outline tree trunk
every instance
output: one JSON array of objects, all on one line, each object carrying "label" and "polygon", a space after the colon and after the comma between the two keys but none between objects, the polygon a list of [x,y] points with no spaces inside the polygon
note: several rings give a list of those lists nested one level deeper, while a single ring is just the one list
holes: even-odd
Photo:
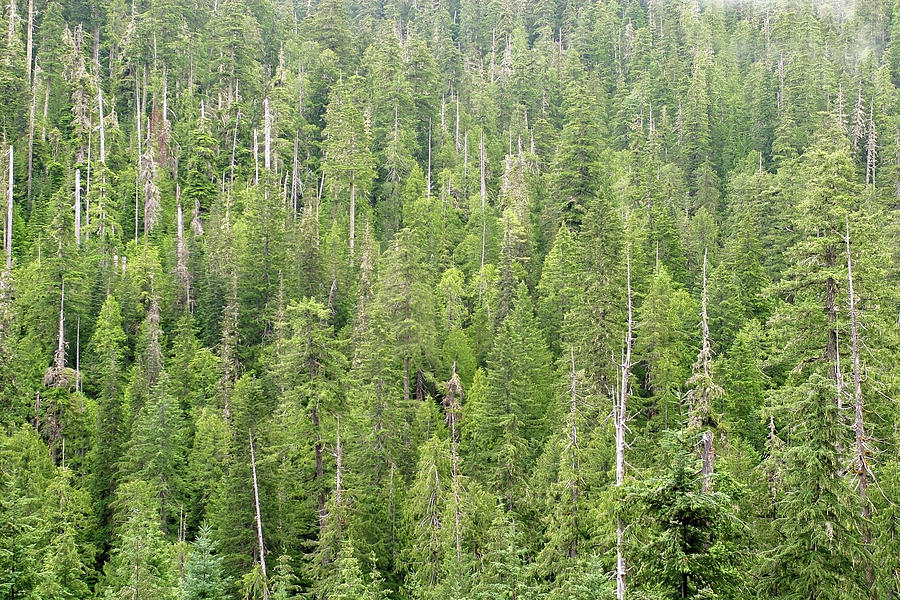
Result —
[{"label": "tree trunk", "polygon": [[571,541],[569,552],[569,558],[574,560],[577,556],[578,506],[579,494],[580,468],[578,450],[578,436],[577,423],[578,379],[575,367],[574,348],[570,346],[570,358],[571,364],[570,381],[569,445],[572,450],[572,475],[566,486],[571,490],[572,510],[571,514],[573,530],[576,534]]},{"label": "tree trunk", "polygon": [[269,99],[265,97],[264,102],[264,167],[267,172],[271,170],[271,128],[272,122]]},{"label": "tree trunk", "polygon": [[352,268],[354,261],[355,237],[355,216],[356,190],[354,172],[350,171],[350,196],[349,219],[349,260]]},{"label": "tree trunk", "polygon": [[[864,402],[861,384],[862,380],[859,348],[860,344],[859,327],[852,267],[849,222],[847,217],[846,222],[846,242],[849,298],[851,325],[851,349],[853,365],[854,403],[855,418],[854,422],[855,444],[855,468],[858,481],[858,491],[860,499],[862,521],[861,526],[862,542],[865,548],[869,548],[871,544],[871,531],[869,523],[870,513],[870,507],[867,492],[869,481],[869,472],[868,459],[869,451],[867,434],[865,430],[864,413]],[[873,565],[870,560],[865,560],[866,566],[866,582],[870,589],[874,583]]]},{"label": "tree trunk", "polygon": [[105,141],[105,128],[104,109],[102,89],[98,88],[98,99],[99,121],[99,138],[100,164],[105,165],[106,152]]},{"label": "tree trunk", "polygon": [[[627,398],[629,385],[633,339],[633,313],[631,283],[630,256],[630,248],[626,248],[627,313],[628,317],[624,354],[624,359],[621,365],[620,385],[617,404],[614,408],[615,441],[616,445],[616,475],[615,486],[620,487],[624,484],[625,468]],[[616,539],[617,564],[616,569],[616,594],[617,600],[624,600],[626,592],[626,566],[624,554],[624,524],[621,516],[617,516]]]},{"label": "tree trunk", "polygon": [[74,223],[76,244],[80,246],[81,236],[81,172],[80,168],[76,168],[75,173],[75,190]]},{"label": "tree trunk", "polygon": [[298,157],[299,135],[299,130],[295,136],[293,152],[293,161],[291,181],[291,194],[292,216],[296,217],[297,213],[298,199],[298,184],[299,168]]},{"label": "tree trunk", "polygon": [[254,128],[253,137],[253,152],[255,169],[254,182],[255,186],[259,184],[259,168],[258,145],[258,130]]},{"label": "tree trunk", "polygon": [[268,599],[268,588],[267,575],[261,518],[255,455],[251,429],[249,436],[251,456],[252,476],[254,497],[255,515],[258,543],[260,567],[263,578],[263,598]]},{"label": "tree trunk", "polygon": [[486,217],[485,213],[486,201],[486,164],[484,134],[482,130],[480,141],[480,188],[482,219],[481,261],[481,268],[483,271],[485,260],[486,234]]},{"label": "tree trunk", "polygon": [[140,81],[136,74],[136,88],[135,92],[136,112],[137,150],[137,167],[135,197],[134,234],[135,243],[137,243],[139,230],[140,181],[142,168],[142,134],[141,123],[142,119]]},{"label": "tree trunk", "polygon": [[32,190],[33,158],[35,132],[37,81],[34,80],[31,87],[32,97],[29,112],[28,154],[27,167],[26,199],[29,212],[32,208]]}]

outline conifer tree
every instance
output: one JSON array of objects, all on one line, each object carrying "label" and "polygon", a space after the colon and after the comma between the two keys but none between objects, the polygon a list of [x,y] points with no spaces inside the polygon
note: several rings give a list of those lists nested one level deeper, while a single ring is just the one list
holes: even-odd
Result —
[{"label": "conifer tree", "polygon": [[784,493],[775,500],[776,517],[773,526],[780,540],[765,556],[764,571],[759,583],[761,593],[790,597],[816,596],[831,600],[865,596],[864,571],[857,566],[862,550],[858,532],[858,517],[853,507],[851,489],[839,474],[842,461],[840,447],[845,444],[846,435],[838,415],[839,409],[834,399],[835,383],[820,374],[814,374],[800,384],[784,388],[772,396],[774,408],[779,411],[790,411],[801,417],[793,421],[790,431],[790,442],[776,458],[785,461]]},{"label": "conifer tree", "polygon": [[160,505],[153,485],[137,480],[121,485],[117,491],[115,505],[118,522],[110,557],[106,565],[100,586],[104,598],[111,599],[127,597],[140,597],[155,600],[172,600],[175,596],[175,582],[174,563],[169,544],[165,540],[159,525]]},{"label": "conifer tree", "polygon": [[487,386],[484,412],[474,426],[477,443],[483,448],[480,458],[485,463],[489,483],[504,499],[508,510],[517,506],[522,478],[534,461],[538,447],[546,434],[545,414],[548,401],[552,394],[550,384],[549,354],[537,326],[530,297],[524,283],[520,283],[512,310],[500,327],[488,363]]},{"label": "conifer tree", "polygon": [[197,537],[191,544],[191,549],[184,566],[185,575],[181,581],[178,592],[178,600],[214,600],[226,597],[227,591],[227,581],[225,577],[221,558],[215,554],[216,543],[211,539],[211,528],[205,524],[200,527]]}]

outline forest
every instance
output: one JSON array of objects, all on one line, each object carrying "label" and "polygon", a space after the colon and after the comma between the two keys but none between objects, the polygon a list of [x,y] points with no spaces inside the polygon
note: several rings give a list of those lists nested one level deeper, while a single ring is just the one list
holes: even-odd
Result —
[{"label": "forest", "polygon": [[0,597],[4,600],[714,600],[891,600],[900,593],[900,0],[130,0],[0,0],[0,233]]}]

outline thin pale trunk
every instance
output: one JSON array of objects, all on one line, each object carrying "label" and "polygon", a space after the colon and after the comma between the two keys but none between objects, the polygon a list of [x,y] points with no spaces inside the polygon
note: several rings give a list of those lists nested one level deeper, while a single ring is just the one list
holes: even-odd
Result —
[{"label": "thin pale trunk", "polygon": [[457,153],[461,152],[460,151],[460,110],[459,97],[459,93],[457,90],[456,99],[456,108],[455,131],[455,148]]},{"label": "thin pale trunk", "polygon": [[[849,224],[849,217],[846,221],[846,242],[849,298],[851,325],[851,349],[853,364],[854,405],[855,419],[854,423],[855,443],[855,467],[858,483],[858,491],[860,499],[862,523],[862,543],[867,549],[871,546],[870,509],[867,491],[869,483],[869,473],[868,458],[869,454],[868,437],[865,428],[864,416],[865,410],[862,389],[862,381],[860,357],[860,336],[852,266]],[[873,587],[874,581],[873,567],[870,561],[866,560],[866,580],[869,587]]]},{"label": "thin pale trunk", "polygon": [[33,165],[33,158],[36,120],[37,84],[36,79],[32,83],[32,97],[29,112],[28,156],[27,165],[26,199],[29,210],[32,208],[32,187]]},{"label": "thin pale trunk", "polygon": [[58,346],[54,356],[54,363],[58,376],[61,376],[65,367],[65,349],[66,345],[64,333],[65,329],[64,305],[65,301],[65,282],[61,282],[61,290],[60,309],[58,321]]},{"label": "thin pale trunk", "polygon": [[142,132],[141,125],[142,118],[141,101],[140,80],[136,75],[136,89],[135,93],[136,105],[136,120],[137,140],[138,144],[137,149],[137,167],[135,197],[134,234],[134,239],[137,244],[139,229],[140,182],[142,166]]},{"label": "thin pale trunk", "polygon": [[102,89],[98,88],[98,98],[99,120],[99,145],[100,157],[99,159],[101,164],[105,165],[106,152],[105,139],[105,130],[104,107]]},{"label": "thin pale trunk", "polygon": [[253,139],[253,150],[255,170],[254,182],[255,186],[259,184],[259,168],[258,145],[258,130],[254,128]]},{"label": "thin pale trunk", "polygon": [[291,203],[293,211],[292,214],[296,218],[297,210],[299,164],[298,160],[299,130],[295,136],[293,152],[293,163],[291,181]]},{"label": "thin pale trunk", "polygon": [[257,475],[256,467],[255,454],[252,435],[252,429],[249,434],[251,457],[252,475],[254,498],[256,526],[258,541],[260,567],[263,578],[263,598],[268,599],[268,586],[263,537]]},{"label": "thin pale trunk", "polygon": [[486,234],[486,217],[485,213],[486,203],[486,164],[484,134],[482,130],[480,141],[480,187],[481,205],[482,229],[481,252],[481,268],[483,271],[485,260]]},{"label": "thin pale trunk", "polygon": [[76,244],[80,246],[81,238],[81,169],[76,167],[75,174],[75,204],[74,208],[75,214],[74,224],[75,232]]},{"label": "thin pale trunk", "polygon": [[342,448],[340,434],[340,421],[338,417],[336,427],[336,448],[335,452],[336,464],[336,473],[335,502],[338,510],[339,522],[342,511],[343,502],[342,502],[343,462]]},{"label": "thin pale trunk", "polygon": [[236,163],[236,154],[239,119],[240,115],[239,110],[236,114],[236,118],[234,130],[230,166],[230,184],[233,191]]},{"label": "thin pale trunk", "polygon": [[272,116],[271,116],[269,99],[267,97],[264,101],[264,167],[267,172],[271,170],[271,134]]},{"label": "thin pale trunk", "polygon": [[[570,410],[569,445],[572,450],[572,474],[567,484],[571,492],[572,508],[571,513],[573,532],[578,532],[578,514],[577,509],[580,492],[578,484],[580,480],[580,468],[578,452],[577,407],[578,396],[577,387],[578,378],[575,367],[574,348],[570,346],[570,359],[571,363],[570,380]],[[569,551],[569,558],[574,560],[577,556],[577,536],[571,540]]]},{"label": "thin pale trunk", "polygon": [[355,237],[355,211],[356,197],[355,174],[351,170],[350,177],[350,197],[349,220],[349,260],[352,268],[354,261]]},{"label": "thin pale trunk", "polygon": [[432,124],[431,119],[429,119],[428,142],[427,167],[426,182],[426,197],[430,204],[432,181],[431,177],[432,173]]},{"label": "thin pale trunk", "polygon": [[[629,385],[633,339],[633,312],[631,282],[630,255],[630,248],[626,248],[627,313],[628,317],[624,354],[624,358],[621,364],[620,386],[618,392],[617,405],[614,411],[615,439],[616,447],[616,475],[615,486],[620,487],[624,484],[625,466],[627,401]],[[624,600],[626,592],[626,566],[624,554],[624,526],[622,517],[617,515],[616,533],[616,551],[617,555],[616,578],[616,588],[617,600]]]}]

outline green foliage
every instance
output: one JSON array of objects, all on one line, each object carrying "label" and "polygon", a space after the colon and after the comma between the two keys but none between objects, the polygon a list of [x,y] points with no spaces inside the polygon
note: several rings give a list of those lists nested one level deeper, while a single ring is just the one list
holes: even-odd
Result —
[{"label": "green foliage", "polygon": [[224,573],[222,561],[215,553],[216,544],[211,538],[211,529],[205,524],[200,527],[197,537],[191,544],[190,552],[185,562],[184,567],[185,576],[181,581],[178,592],[178,600],[213,600],[222,599],[227,597],[228,582]]},{"label": "green foliage", "polygon": [[655,598],[700,598],[733,597],[740,585],[743,565],[743,541],[747,532],[734,508],[734,500],[725,492],[704,489],[697,458],[688,446],[689,438],[680,433],[669,435],[663,442],[667,445],[664,459],[668,461],[659,473],[638,484],[629,492],[629,509],[642,529],[635,537],[635,554],[643,566],[636,583],[639,588],[644,589]]},{"label": "green foliage", "polygon": [[[900,236],[900,2],[810,2],[370,0],[77,2],[20,0],[4,4],[0,57],[0,596],[6,598],[355,598],[413,600],[612,598],[617,553],[625,560],[627,598],[885,598],[898,595],[898,451]],[[618,441],[626,485],[613,486]],[[625,422],[610,420],[611,403],[625,399]],[[697,330],[704,282],[708,321]]]}]

